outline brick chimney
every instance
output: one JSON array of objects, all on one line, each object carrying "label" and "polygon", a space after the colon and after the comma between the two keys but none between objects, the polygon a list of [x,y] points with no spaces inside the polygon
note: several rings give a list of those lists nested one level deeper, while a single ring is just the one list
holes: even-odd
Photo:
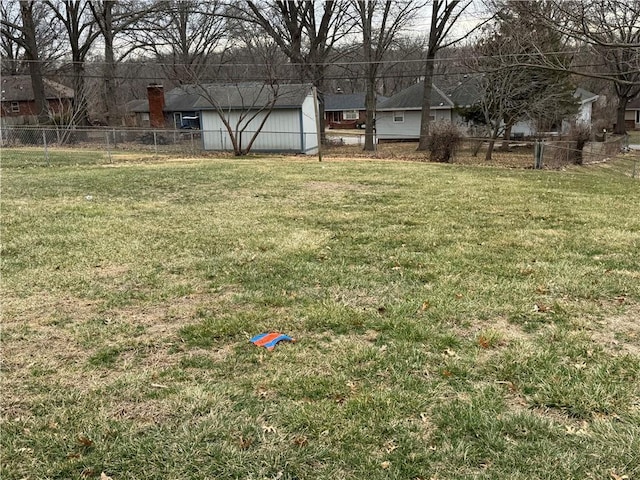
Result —
[{"label": "brick chimney", "polygon": [[149,107],[149,114],[150,126],[153,128],[165,128],[165,122],[163,110],[164,108],[165,102],[163,86],[156,84],[152,84],[147,87],[147,92]]}]

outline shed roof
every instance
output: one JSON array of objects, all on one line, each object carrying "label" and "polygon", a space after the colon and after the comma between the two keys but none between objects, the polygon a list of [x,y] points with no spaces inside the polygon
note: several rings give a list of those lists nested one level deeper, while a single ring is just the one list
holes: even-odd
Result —
[{"label": "shed roof", "polygon": [[269,85],[258,83],[240,83],[238,84],[211,84],[199,86],[187,86],[188,95],[193,95],[197,97],[192,109],[199,110],[209,110],[217,108],[228,109],[238,109],[245,110],[255,108],[261,108],[275,101],[273,109],[299,108],[312,90],[312,84],[299,84]]},{"label": "shed roof", "polygon": [[[34,96],[31,79],[30,75],[12,75],[8,76],[3,76],[1,83],[1,97],[2,101],[30,101],[34,100]],[[74,98],[74,90],[61,84],[47,79],[43,79],[46,99],[70,99]]]},{"label": "shed roof", "polygon": [[[365,101],[366,93],[353,93],[351,94],[324,94],[324,110],[327,111],[361,110],[366,110]],[[376,97],[378,105],[389,98],[379,95]]]},{"label": "shed roof", "polygon": [[[422,106],[422,100],[424,88],[424,82],[419,82],[401,91],[397,94],[382,102],[378,106],[377,110],[421,110]],[[431,108],[441,108],[446,109],[453,108],[454,104],[436,85],[433,85],[431,100]]]},{"label": "shed roof", "polygon": [[575,91],[573,96],[578,99],[581,104],[592,102],[596,101],[599,97],[599,95],[588,91],[580,87],[578,87]]}]

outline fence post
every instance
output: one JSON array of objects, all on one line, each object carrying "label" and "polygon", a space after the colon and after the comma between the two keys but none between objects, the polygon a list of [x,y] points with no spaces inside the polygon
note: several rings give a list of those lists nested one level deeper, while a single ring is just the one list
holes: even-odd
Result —
[{"label": "fence post", "polygon": [[534,168],[537,169],[541,169],[543,166],[543,157],[544,145],[544,141],[537,140],[534,145]]},{"label": "fence post", "polygon": [[158,153],[157,137],[157,133],[154,129],[153,133],[154,143],[155,156],[157,157]]},{"label": "fence post", "polygon": [[50,165],[48,150],[48,148],[46,136],[46,131],[44,128],[42,131],[43,143],[44,145],[45,159],[48,165]]},{"label": "fence post", "polygon": [[194,134],[192,130],[190,133],[191,144],[192,154],[195,154]]},{"label": "fence post", "polygon": [[110,150],[109,133],[111,132],[106,131],[105,134],[106,140],[106,144],[109,161],[109,163],[112,163],[111,148]]},{"label": "fence post", "polygon": [[115,149],[117,146],[117,139],[115,127],[113,130],[112,128],[113,140],[113,145]]}]

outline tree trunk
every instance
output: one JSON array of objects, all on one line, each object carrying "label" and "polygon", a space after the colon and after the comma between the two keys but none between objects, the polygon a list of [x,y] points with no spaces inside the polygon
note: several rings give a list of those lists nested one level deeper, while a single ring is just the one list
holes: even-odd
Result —
[{"label": "tree trunk", "polygon": [[29,64],[29,68],[34,98],[35,106],[39,123],[45,123],[49,120],[49,116],[43,77],[38,52],[35,25],[33,18],[33,2],[26,0],[20,0],[20,8],[23,25],[23,33],[25,45],[25,57]]},{"label": "tree trunk", "polygon": [[121,120],[117,106],[116,97],[115,72],[116,67],[115,63],[114,48],[113,11],[112,11],[114,4],[111,0],[104,3],[104,16],[103,20],[104,24],[103,38],[105,43],[104,48],[105,59],[104,72],[104,89],[107,124],[111,126],[120,126]]},{"label": "tree trunk", "polygon": [[505,124],[505,129],[503,137],[503,141],[501,146],[501,150],[506,151],[510,150],[509,149],[509,145],[511,137],[511,133],[513,125],[513,122],[510,121]]},{"label": "tree trunk", "polygon": [[485,161],[491,161],[492,159],[492,154],[494,150],[495,143],[498,136],[499,128],[497,125],[491,133],[491,136],[485,157]]},{"label": "tree trunk", "polygon": [[365,125],[365,138],[364,151],[375,151],[374,132],[374,124],[376,103],[375,82],[375,77],[373,78],[368,78],[365,99],[366,116]]},{"label": "tree trunk", "polygon": [[363,48],[364,60],[366,63],[366,83],[365,104],[366,114],[364,151],[374,151],[373,125],[373,121],[375,117],[375,85],[377,64],[373,62],[372,41],[372,21],[375,5],[370,3],[361,3],[359,7],[363,30]]},{"label": "tree trunk", "polygon": [[73,75],[74,97],[74,112],[73,116],[75,120],[73,124],[80,126],[85,126],[89,125],[88,110],[87,100],[85,88],[85,80],[84,75],[85,71],[84,66],[84,62],[80,61],[73,61]]},{"label": "tree trunk", "polygon": [[626,134],[625,113],[629,98],[625,97],[619,97],[619,101],[617,109],[617,118],[615,127],[614,132],[615,134],[622,135]]},{"label": "tree trunk", "polygon": [[428,151],[428,141],[430,130],[430,124],[431,97],[433,77],[435,53],[429,49],[425,66],[424,79],[424,86],[422,104],[422,108],[419,144],[417,150],[420,151]]}]

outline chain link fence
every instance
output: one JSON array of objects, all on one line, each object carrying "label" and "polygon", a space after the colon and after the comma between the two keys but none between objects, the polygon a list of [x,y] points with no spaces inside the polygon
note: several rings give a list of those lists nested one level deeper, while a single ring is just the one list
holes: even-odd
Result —
[{"label": "chain link fence", "polygon": [[201,132],[197,130],[172,130],[120,129],[73,128],[37,127],[14,127],[4,127],[0,131],[0,145],[5,148],[22,148],[35,147],[42,150],[42,155],[46,157],[49,149],[63,148],[78,149],[93,149],[103,151],[107,153],[118,150],[160,153],[175,153],[190,154],[201,153],[203,149]]},{"label": "chain link fence", "polygon": [[[23,126],[12,126],[0,128],[0,141],[3,164],[28,165],[58,165],[92,163],[108,163],[115,160],[132,158],[137,159],[159,156],[198,156],[211,151],[228,152],[233,148],[226,132],[218,131],[149,129],[79,128]],[[628,152],[628,137],[618,136],[599,142],[587,142],[582,149],[577,148],[577,141],[562,141],[551,139],[544,141],[520,141],[504,142],[498,138],[490,162],[484,159],[489,143],[488,138],[474,138],[464,137],[453,159],[454,163],[501,165],[518,168],[540,168],[561,169],[573,165],[592,165],[608,163],[609,159],[617,157],[616,166],[625,175],[640,179],[640,151]],[[364,134],[338,135],[332,133],[327,135],[328,142],[323,148],[323,155],[329,158],[345,158],[370,157],[424,161],[426,153],[417,151],[415,142],[396,142],[376,144],[375,152],[363,152]],[[307,139],[300,140],[300,133],[288,132],[260,132],[261,140],[256,146],[282,153],[278,146],[301,141],[303,145]],[[246,132],[243,144],[247,142],[252,132]],[[210,147],[206,151],[204,145],[205,139]],[[627,152],[620,161],[620,153]]]}]

